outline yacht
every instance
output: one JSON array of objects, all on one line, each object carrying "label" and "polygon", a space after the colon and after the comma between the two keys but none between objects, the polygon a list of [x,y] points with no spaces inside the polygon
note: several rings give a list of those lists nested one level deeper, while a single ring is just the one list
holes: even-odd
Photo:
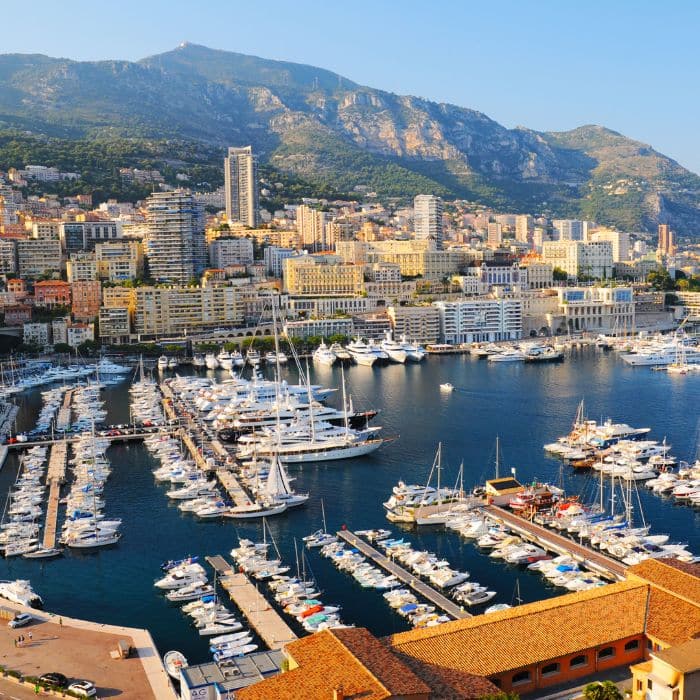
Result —
[{"label": "yacht", "polygon": [[234,368],[242,368],[245,364],[245,359],[241,353],[237,349],[231,353],[231,356]]},{"label": "yacht", "polygon": [[402,343],[398,342],[393,339],[390,331],[387,331],[385,339],[381,343],[380,348],[387,354],[389,359],[393,362],[404,364],[409,356],[408,355],[407,351]]},{"label": "yacht", "polygon": [[260,364],[261,360],[261,356],[259,351],[250,347],[246,353],[246,363],[252,367],[256,367]]},{"label": "yacht", "polygon": [[288,358],[286,354],[281,351],[277,352],[273,351],[268,351],[265,356],[265,362],[270,365],[278,364],[283,365],[288,363]]},{"label": "yacht", "polygon": [[126,366],[115,363],[104,357],[96,364],[96,369],[99,374],[105,375],[122,375],[130,372],[130,368]]},{"label": "yacht", "polygon": [[439,387],[442,392],[448,393],[453,392],[455,388],[454,385],[449,382],[447,382],[440,384],[440,387]]},{"label": "yacht", "polygon": [[313,354],[313,360],[323,365],[332,366],[336,362],[337,358],[336,354],[322,341],[320,345],[316,349]]},{"label": "yacht", "polygon": [[271,503],[259,502],[252,502],[242,505],[232,507],[226,514],[226,516],[235,519],[249,519],[273,516],[284,512],[287,508],[287,504],[282,502]]},{"label": "yacht", "polygon": [[168,360],[167,356],[163,355],[158,358],[157,365],[157,367],[160,372],[165,371],[168,367]]},{"label": "yacht", "polygon": [[329,349],[334,354],[338,361],[344,362],[352,359],[352,355],[344,348],[340,344],[336,342],[337,343],[332,343]]},{"label": "yacht", "polygon": [[217,357],[212,353],[207,353],[205,357],[205,364],[208,370],[215,370],[219,368],[219,363]]},{"label": "yacht", "polygon": [[168,369],[173,370],[177,368],[179,364],[178,360],[177,359],[173,357],[168,360]]},{"label": "yacht", "polygon": [[524,361],[526,358],[525,353],[516,349],[510,349],[500,353],[489,355],[487,359],[490,362],[517,362]]},{"label": "yacht", "polygon": [[20,605],[38,608],[43,605],[41,597],[34,592],[32,588],[29,580],[15,580],[13,581],[0,581],[0,597]]},{"label": "yacht", "polygon": [[402,348],[406,353],[407,360],[414,362],[420,362],[426,357],[426,351],[421,345],[414,343],[408,342],[406,335],[401,335],[400,340],[400,344]]},{"label": "yacht", "polygon": [[201,368],[206,366],[205,360],[203,356],[200,354],[195,354],[192,359],[192,363],[194,367]]},{"label": "yacht", "polygon": [[376,354],[358,337],[349,343],[345,348],[355,362],[359,365],[372,366],[378,358]]},{"label": "yacht", "polygon": [[230,354],[227,350],[222,349],[217,356],[217,360],[220,367],[225,370],[231,370],[233,367],[233,360]]}]

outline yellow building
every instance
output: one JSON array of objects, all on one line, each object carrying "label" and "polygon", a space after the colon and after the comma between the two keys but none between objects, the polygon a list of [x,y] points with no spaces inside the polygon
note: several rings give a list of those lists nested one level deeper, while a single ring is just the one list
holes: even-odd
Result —
[{"label": "yellow building", "polygon": [[700,697],[700,637],[674,647],[652,653],[649,660],[631,667],[633,675],[632,696],[633,700],[695,700]]},{"label": "yellow building", "polygon": [[350,296],[364,293],[364,274],[362,266],[338,262],[336,257],[327,257],[302,255],[284,259],[284,283],[285,289],[289,294],[315,296]]}]

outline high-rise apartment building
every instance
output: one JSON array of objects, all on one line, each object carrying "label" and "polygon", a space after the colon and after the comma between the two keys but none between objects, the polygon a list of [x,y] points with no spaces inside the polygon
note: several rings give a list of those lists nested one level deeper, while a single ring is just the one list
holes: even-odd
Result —
[{"label": "high-rise apartment building", "polygon": [[554,240],[569,241],[588,241],[588,231],[590,227],[590,222],[570,219],[564,219],[562,220],[555,220],[552,222],[554,235]]},{"label": "high-rise apartment building", "polygon": [[201,273],[206,263],[205,226],[204,209],[201,203],[197,202],[191,193],[185,190],[177,190],[168,192],[155,192],[146,200],[146,214],[148,229],[146,240],[146,247],[150,276],[157,281],[184,284]]},{"label": "high-rise apartment building", "polygon": [[305,205],[301,205],[297,207],[296,216],[296,224],[302,246],[315,252],[328,249],[329,247],[326,237],[326,216],[324,212],[312,208]]},{"label": "high-rise apartment building", "polygon": [[591,242],[609,241],[612,244],[613,258],[614,263],[630,260],[630,248],[629,233],[605,229],[591,232],[589,238]]},{"label": "high-rise apartment building", "polygon": [[416,240],[434,240],[436,249],[442,249],[443,243],[443,227],[442,223],[443,207],[442,200],[438,197],[433,195],[417,195],[414,199],[414,228]]},{"label": "high-rise apartment building", "polygon": [[675,251],[675,247],[674,234],[671,230],[669,224],[660,224],[658,227],[658,252],[663,255],[672,255]]},{"label": "high-rise apartment building", "polygon": [[227,156],[224,161],[226,214],[230,223],[239,223],[254,228],[259,224],[259,200],[257,166],[257,157],[253,154],[251,145],[241,148],[229,147]]},{"label": "high-rise apartment building", "polygon": [[534,225],[532,216],[528,215],[517,215],[515,221],[515,238],[517,242],[528,243],[532,243],[532,237]]},{"label": "high-rise apartment building", "polygon": [[490,222],[487,227],[487,244],[489,248],[497,248],[501,246],[503,239],[502,224],[497,222]]}]

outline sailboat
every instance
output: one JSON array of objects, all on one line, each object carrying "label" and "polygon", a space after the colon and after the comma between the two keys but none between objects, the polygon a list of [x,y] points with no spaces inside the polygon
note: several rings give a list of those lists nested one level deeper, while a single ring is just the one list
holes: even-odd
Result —
[{"label": "sailboat", "polygon": [[308,548],[319,548],[336,542],[338,538],[327,531],[327,530],[324,502],[322,498],[321,502],[323,529],[302,538]]},{"label": "sailboat", "polygon": [[265,488],[265,494],[271,501],[285,503],[288,508],[303,505],[309,500],[309,494],[297,493],[291,489],[288,475],[285,468],[280,462],[279,458],[275,455],[272,460]]}]

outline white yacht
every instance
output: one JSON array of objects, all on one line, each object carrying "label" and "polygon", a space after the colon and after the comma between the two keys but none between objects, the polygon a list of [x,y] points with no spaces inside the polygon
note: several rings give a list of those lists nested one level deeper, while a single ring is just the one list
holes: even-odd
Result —
[{"label": "white yacht", "polygon": [[174,358],[169,358],[168,363],[168,369],[173,370],[177,368],[179,364],[179,363],[177,359],[173,357]]},{"label": "white yacht", "polygon": [[205,357],[205,364],[208,370],[215,370],[219,368],[219,363],[217,357],[212,353],[207,353]]},{"label": "white yacht", "polygon": [[234,368],[242,368],[245,364],[245,359],[241,353],[237,349],[231,353],[232,360]]},{"label": "white yacht", "polygon": [[231,370],[233,367],[233,360],[230,354],[226,349],[222,349],[217,356],[217,360],[220,367],[225,370]]},{"label": "white yacht", "polygon": [[158,358],[157,365],[157,367],[159,371],[165,371],[168,367],[168,360],[167,356],[163,355]]},{"label": "white yacht", "polygon": [[130,368],[126,366],[115,363],[104,357],[96,364],[96,369],[99,374],[116,375],[122,375],[130,372]]},{"label": "white yacht", "polygon": [[246,363],[252,367],[256,367],[260,364],[261,360],[261,356],[259,351],[250,347],[246,353]]},{"label": "white yacht", "polygon": [[389,359],[393,362],[404,364],[408,358],[408,354],[402,343],[398,342],[393,339],[390,331],[387,331],[385,339],[381,343],[380,348],[387,354]]},{"label": "white yacht", "polygon": [[332,366],[336,362],[337,358],[334,352],[322,341],[320,345],[316,349],[313,354],[313,360],[323,365]]},{"label": "white yacht", "polygon": [[426,351],[421,345],[414,343],[408,341],[406,335],[401,335],[400,340],[400,345],[405,352],[408,360],[414,362],[420,362],[426,357]]},{"label": "white yacht", "polygon": [[520,362],[525,360],[525,353],[516,349],[510,349],[500,353],[489,355],[487,359],[490,362]]},{"label": "white yacht", "polygon": [[346,349],[350,355],[357,364],[371,367],[378,358],[376,354],[358,337],[346,345]]},{"label": "white yacht", "polygon": [[201,368],[206,366],[205,360],[203,356],[200,354],[195,354],[192,359],[192,363],[194,367]]}]

